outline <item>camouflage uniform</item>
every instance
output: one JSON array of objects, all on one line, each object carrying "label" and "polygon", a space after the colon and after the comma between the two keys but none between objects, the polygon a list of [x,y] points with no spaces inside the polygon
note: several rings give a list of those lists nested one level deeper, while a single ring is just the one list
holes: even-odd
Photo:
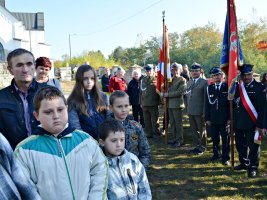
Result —
[{"label": "camouflage uniform", "polygon": [[[149,165],[150,161],[150,147],[147,139],[145,135],[142,127],[139,123],[135,121],[130,119],[127,117],[122,123],[122,124],[124,127],[126,132],[125,139],[125,149],[134,154],[138,157],[140,161],[144,166],[147,169]],[[111,114],[111,117],[114,118],[114,116],[115,115]]]}]

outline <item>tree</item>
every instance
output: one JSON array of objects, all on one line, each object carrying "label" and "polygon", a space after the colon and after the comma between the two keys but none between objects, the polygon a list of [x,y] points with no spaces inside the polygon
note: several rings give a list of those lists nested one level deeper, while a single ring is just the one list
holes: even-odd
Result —
[{"label": "tree", "polygon": [[180,36],[180,40],[178,48],[172,52],[173,57],[171,57],[171,60],[179,62],[183,64],[186,63],[190,65],[194,62],[197,62],[203,65],[206,73],[211,67],[215,66],[219,66],[221,53],[222,33],[221,34],[215,24],[209,23],[203,27],[196,27],[186,31]]},{"label": "tree", "polygon": [[258,42],[263,40],[267,41],[267,20],[260,20],[260,22],[258,23],[248,23],[240,21],[239,38],[240,36],[242,48],[245,63],[250,63],[254,65],[254,72],[259,73],[261,73],[266,72],[267,60],[266,55],[267,57],[267,53],[265,49],[265,51],[259,50],[255,47],[258,43]]}]

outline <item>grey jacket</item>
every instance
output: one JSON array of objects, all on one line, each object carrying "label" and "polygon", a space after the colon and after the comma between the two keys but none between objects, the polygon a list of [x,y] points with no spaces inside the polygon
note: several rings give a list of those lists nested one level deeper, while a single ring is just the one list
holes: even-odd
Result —
[{"label": "grey jacket", "polygon": [[208,85],[208,81],[202,78],[199,78],[195,84],[192,79],[189,80],[187,84],[186,92],[187,98],[187,114],[190,115],[204,115],[205,111],[206,90]]},{"label": "grey jacket", "polygon": [[111,200],[148,200],[152,199],[151,192],[149,184],[145,170],[143,166],[139,160],[135,155],[131,153],[124,149],[124,153],[120,156],[108,158],[109,168],[107,197]]}]

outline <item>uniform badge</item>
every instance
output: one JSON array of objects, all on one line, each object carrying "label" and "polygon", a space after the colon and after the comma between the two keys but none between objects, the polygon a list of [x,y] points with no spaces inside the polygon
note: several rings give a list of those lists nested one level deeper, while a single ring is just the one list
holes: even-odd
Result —
[{"label": "uniform badge", "polygon": [[133,134],[131,137],[131,138],[133,141],[137,141],[139,137],[137,134]]}]

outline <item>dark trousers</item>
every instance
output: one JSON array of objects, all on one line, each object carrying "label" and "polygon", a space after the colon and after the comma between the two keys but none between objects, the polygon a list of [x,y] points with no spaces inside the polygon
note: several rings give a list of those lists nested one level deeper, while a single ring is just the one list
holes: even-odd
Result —
[{"label": "dark trousers", "polygon": [[140,105],[132,105],[132,109],[134,120],[138,122],[142,125],[143,128],[144,126],[144,122],[143,111]]},{"label": "dark trousers", "polygon": [[210,126],[211,134],[213,145],[213,153],[215,157],[219,157],[221,153],[220,150],[220,135],[222,139],[222,162],[228,161],[230,158],[230,138],[228,133],[226,130],[226,123],[224,124],[213,124]]},{"label": "dark trousers", "polygon": [[[259,165],[260,151],[260,145],[254,143],[254,137],[255,131],[253,130],[247,130],[235,129],[235,138],[236,146],[239,156],[239,160],[241,164],[248,166],[248,170],[257,169]],[[249,153],[248,151],[249,148]]]}]

